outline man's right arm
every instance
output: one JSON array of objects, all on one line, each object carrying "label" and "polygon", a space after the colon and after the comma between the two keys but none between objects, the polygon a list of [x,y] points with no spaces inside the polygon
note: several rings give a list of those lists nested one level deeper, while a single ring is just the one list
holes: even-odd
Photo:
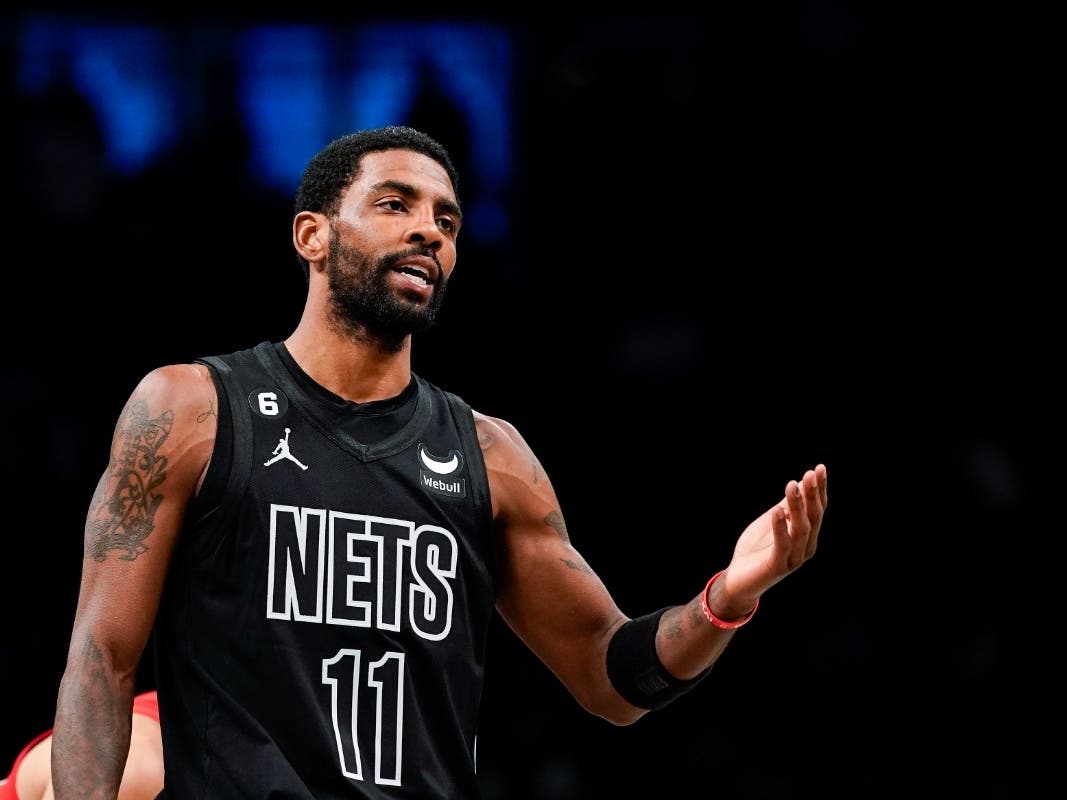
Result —
[{"label": "man's right arm", "polygon": [[190,364],[161,367],[148,374],[133,391],[114,429],[109,463],[94,492],[85,525],[81,584],[65,670],[59,688],[52,746],[52,770],[56,800],[111,800],[117,795],[130,742],[131,716],[137,669],[154,622],[169,562],[188,503],[197,491],[210,459],[217,423],[216,394],[206,367]]}]

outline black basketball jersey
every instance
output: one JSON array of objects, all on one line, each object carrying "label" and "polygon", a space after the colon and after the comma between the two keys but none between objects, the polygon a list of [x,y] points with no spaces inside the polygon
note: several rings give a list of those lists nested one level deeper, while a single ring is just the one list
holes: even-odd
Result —
[{"label": "black basketball jersey", "polygon": [[416,375],[402,397],[381,403],[351,404],[310,381],[280,344],[265,342],[249,350],[197,360],[210,366],[219,395],[219,434],[200,498],[219,497],[208,509],[194,504],[173,554],[153,637],[165,757],[166,797],[187,800],[350,798],[476,798],[475,745],[487,634],[493,607],[488,480],[469,405]]}]

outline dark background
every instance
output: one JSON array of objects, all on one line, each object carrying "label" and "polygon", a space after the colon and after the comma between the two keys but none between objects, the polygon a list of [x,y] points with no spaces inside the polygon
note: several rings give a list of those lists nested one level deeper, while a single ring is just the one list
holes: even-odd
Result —
[{"label": "dark background", "polygon": [[[506,235],[487,239],[465,229],[442,324],[415,340],[415,370],[522,430],[554,480],[573,540],[631,616],[689,600],[728,559],[740,530],[815,462],[829,465],[831,501],[816,558],[767,594],[753,623],[738,634],[709,679],[683,700],[624,729],[587,715],[502,624],[493,631],[478,757],[487,800],[584,797],[865,798],[1023,796],[1030,776],[1021,719],[1032,684],[1020,678],[1019,624],[1032,598],[1022,573],[1048,549],[1050,510],[1066,476],[1060,460],[1058,301],[1046,237],[1052,215],[1044,197],[1046,108],[1061,98],[1048,90],[1050,23],[1023,9],[788,2],[695,6],[620,4],[600,13],[542,7],[522,15],[453,6],[447,20],[500,27],[512,44],[512,172],[498,201],[510,220]],[[267,192],[250,180],[233,61],[204,57],[187,80],[199,111],[172,148],[134,175],[110,170],[94,110],[69,81],[27,92],[15,77],[28,21],[53,12],[151,25],[193,44],[263,20],[354,28],[380,20],[441,20],[431,9],[389,16],[350,8],[283,15],[140,13],[120,5],[7,13],[4,26],[3,215],[6,249],[3,473],[8,491],[1,668],[0,766],[51,721],[77,595],[83,519],[120,407],[140,377],[155,366],[286,337],[298,320],[305,292],[290,245],[290,192]],[[467,176],[479,159],[465,124],[430,69],[405,119],[444,141]]]}]

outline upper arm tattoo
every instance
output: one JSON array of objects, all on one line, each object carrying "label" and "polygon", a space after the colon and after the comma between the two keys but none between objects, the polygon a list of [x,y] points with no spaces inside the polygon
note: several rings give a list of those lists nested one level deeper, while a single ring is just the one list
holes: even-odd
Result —
[{"label": "upper arm tattoo", "polygon": [[[545,476],[543,468],[535,455],[525,444],[520,442],[521,449],[523,450],[528,458],[529,464],[531,471],[531,482],[536,485],[540,484]],[[476,430],[478,443],[483,453],[487,452],[497,446],[498,442],[496,437],[490,430],[479,425]]]},{"label": "upper arm tattoo", "polygon": [[[570,543],[569,535],[561,512],[557,510],[553,510],[547,514],[544,519],[544,523],[555,530],[561,540],[565,543]],[[571,569],[578,571],[584,572],[591,575],[595,574],[591,567],[580,556],[578,559],[570,558],[564,558],[560,560]]]},{"label": "upper arm tattoo", "polygon": [[218,418],[214,405],[214,400],[209,401],[209,406],[208,410],[201,413],[197,416],[196,421],[199,424],[204,422],[212,417]]},{"label": "upper arm tattoo", "polygon": [[532,481],[534,485],[540,484],[544,471],[537,458],[536,458],[531,451],[530,458],[532,473]]},{"label": "upper arm tattoo", "polygon": [[569,534],[565,522],[561,513],[557,510],[552,510],[544,519],[545,524],[555,529],[561,540],[567,543],[570,543]]},{"label": "upper arm tattoo", "polygon": [[166,479],[168,458],[158,452],[169,436],[173,425],[173,411],[168,410],[151,419],[145,400],[135,400],[128,405],[119,421],[109,467],[96,488],[90,509],[85,541],[86,555],[103,562],[111,550],[123,551],[118,557],[124,560],[133,560],[148,549],[145,541],[153,529],[155,514],[163,499],[163,494],[157,491]]},{"label": "upper arm tattoo", "polygon": [[573,570],[583,572],[591,575],[595,574],[592,569],[588,564],[581,560],[569,559],[561,559],[562,562],[568,567]]}]

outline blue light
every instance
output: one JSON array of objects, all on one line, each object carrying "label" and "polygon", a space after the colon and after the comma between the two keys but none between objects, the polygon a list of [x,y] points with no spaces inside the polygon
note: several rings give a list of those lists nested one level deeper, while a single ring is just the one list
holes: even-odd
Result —
[{"label": "blue light", "polygon": [[66,79],[93,105],[105,139],[109,163],[120,172],[131,172],[144,167],[157,155],[174,144],[177,136],[175,70],[168,41],[160,31],[144,27],[88,25],[41,19],[29,23],[20,41],[20,86],[31,91],[41,91],[60,79]]},{"label": "blue light", "polygon": [[240,37],[237,49],[239,83],[238,94],[250,141],[252,173],[260,180],[282,193],[292,194],[300,179],[305,164],[331,135],[330,126],[333,71],[330,55],[333,48],[327,31],[323,28],[306,26],[254,28]]},{"label": "blue light", "polygon": [[[508,224],[504,190],[512,172],[511,41],[505,30],[486,24],[409,22],[355,26],[344,30],[318,25],[253,25],[237,31],[232,42],[224,38],[216,55],[233,55],[233,64],[214,65],[205,53],[187,45],[198,37],[140,25],[103,24],[41,15],[24,24],[20,38],[19,86],[28,93],[40,92],[60,81],[67,81],[92,103],[103,130],[110,165],[127,174],[144,168],[200,125],[205,82],[217,80],[217,69],[234,69],[235,101],[245,123],[250,149],[249,174],[264,187],[291,197],[308,159],[327,141],[352,129],[408,122],[422,89],[430,88],[447,100],[466,124],[469,175],[463,176],[470,235],[488,242],[504,237]],[[217,43],[219,31],[203,29],[201,39]]]}]

